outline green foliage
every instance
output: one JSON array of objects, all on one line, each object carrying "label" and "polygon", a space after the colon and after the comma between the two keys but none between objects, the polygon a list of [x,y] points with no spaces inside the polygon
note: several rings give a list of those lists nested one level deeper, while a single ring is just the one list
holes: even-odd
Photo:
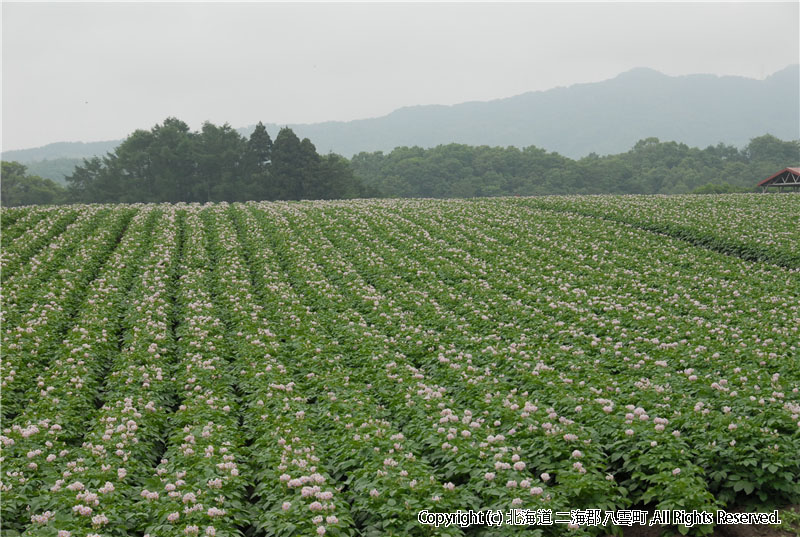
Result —
[{"label": "green foliage", "polygon": [[800,163],[800,141],[782,141],[769,134],[754,139],[742,150],[721,144],[700,149],[673,142],[661,142],[657,137],[640,140],[629,152],[601,157],[593,153],[577,161],[533,146],[524,149],[481,146],[477,147],[458,144],[442,145],[431,149],[400,147],[387,154],[381,152],[357,154],[351,161],[355,173],[366,184],[382,191],[389,197],[431,197],[438,198],[513,195],[580,194],[661,194],[751,192],[757,183],[782,168]]},{"label": "green foliage", "polygon": [[8,207],[25,205],[48,204],[57,204],[63,201],[65,192],[63,188],[49,179],[27,174],[25,166],[17,162],[10,162],[2,161],[2,188],[0,196],[3,205]]},{"label": "green foliage", "polygon": [[754,190],[753,188],[737,187],[728,183],[716,184],[718,183],[709,183],[697,188],[692,191],[693,194],[716,194],[741,193],[750,192]]},{"label": "green foliage", "polygon": [[286,127],[279,131],[272,149],[272,168],[274,195],[274,199],[281,199],[298,200],[303,198],[305,193],[315,188],[318,175],[319,158],[313,145],[308,139],[301,141],[290,128]]},{"label": "green foliage", "polygon": [[[28,179],[23,188],[18,181],[4,181],[3,200],[8,205],[67,201],[93,203],[118,202],[197,202],[265,200],[345,199],[369,197],[396,197],[457,198],[567,194],[714,194],[753,191],[757,182],[784,167],[800,164],[800,141],[783,141],[769,134],[754,138],[742,149],[722,144],[701,149],[652,137],[640,140],[626,153],[602,156],[593,153],[577,161],[533,146],[523,148],[458,145],[441,145],[428,150],[420,147],[399,147],[390,152],[358,153],[350,161],[334,154],[321,156],[308,138],[301,139],[288,127],[281,128],[274,142],[261,122],[247,139],[227,124],[217,126],[207,121],[198,132],[192,132],[185,123],[172,117],[148,131],[138,129],[106,156],[86,159],[67,176],[68,194],[42,178]],[[68,162],[52,164],[62,170],[69,168]]]},{"label": "green foliage", "polygon": [[119,202],[200,202],[297,199],[325,199],[361,197],[373,191],[363,187],[353,174],[347,162],[336,155],[320,157],[309,139],[300,140],[288,127],[281,130],[274,144],[263,125],[259,123],[248,140],[227,124],[218,126],[206,121],[199,132],[192,132],[185,123],[175,118],[168,118],[148,131],[138,129],[106,156],[84,160],[67,179],[70,201],[96,203]]}]

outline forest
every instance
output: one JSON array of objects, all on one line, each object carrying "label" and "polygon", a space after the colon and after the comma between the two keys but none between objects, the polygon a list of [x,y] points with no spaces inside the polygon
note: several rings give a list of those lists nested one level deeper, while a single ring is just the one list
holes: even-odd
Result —
[{"label": "forest", "polygon": [[351,161],[354,172],[366,185],[378,189],[387,197],[474,197],[514,195],[605,194],[669,194],[743,192],[752,191],[758,182],[785,167],[800,164],[800,141],[783,141],[770,134],[752,139],[744,149],[722,144],[701,149],[674,142],[663,142],[656,138],[641,139],[629,152],[604,156],[593,154],[576,160],[532,146],[521,149],[513,147],[478,147],[454,144],[440,146],[430,149],[402,147],[385,154],[378,152],[356,154]]},{"label": "forest", "polygon": [[702,149],[656,138],[645,138],[625,153],[602,156],[593,153],[577,160],[533,146],[522,148],[447,144],[431,148],[399,147],[389,152],[359,153],[349,160],[335,153],[320,155],[309,138],[301,139],[288,127],[281,128],[273,140],[261,122],[247,138],[225,123],[220,127],[208,121],[195,133],[180,119],[170,118],[148,130],[136,130],[106,156],[86,159],[66,177],[67,187],[28,173],[23,164],[3,161],[2,202],[4,206],[71,203],[194,202],[376,198],[453,198],[574,194],[666,194],[744,192],[754,190],[756,183],[782,168],[800,163],[800,140],[784,141],[768,134],[753,139],[742,150],[724,143]]}]

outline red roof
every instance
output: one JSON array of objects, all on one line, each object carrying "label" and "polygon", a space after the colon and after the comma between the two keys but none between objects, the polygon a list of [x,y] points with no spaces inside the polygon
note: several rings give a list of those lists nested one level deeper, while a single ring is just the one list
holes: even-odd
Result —
[{"label": "red roof", "polygon": [[800,168],[792,167],[787,167],[771,176],[763,181],[759,182],[757,186],[763,186],[778,176],[788,171],[795,175],[800,176]]}]

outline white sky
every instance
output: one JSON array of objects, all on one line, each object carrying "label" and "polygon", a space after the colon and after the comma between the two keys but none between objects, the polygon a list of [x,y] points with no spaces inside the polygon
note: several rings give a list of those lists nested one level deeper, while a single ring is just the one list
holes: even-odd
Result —
[{"label": "white sky", "polygon": [[204,120],[240,127],[262,122],[304,123],[377,117],[405,105],[448,104],[505,97],[529,91],[607,79],[635,67],[649,67],[670,75],[705,73],[762,78],[800,60],[800,1],[780,3],[612,3],[414,4],[144,3],[2,3],[2,149],[7,150],[34,147],[57,141],[90,141],[123,138],[138,127],[148,129],[169,116],[177,116],[196,130]]}]

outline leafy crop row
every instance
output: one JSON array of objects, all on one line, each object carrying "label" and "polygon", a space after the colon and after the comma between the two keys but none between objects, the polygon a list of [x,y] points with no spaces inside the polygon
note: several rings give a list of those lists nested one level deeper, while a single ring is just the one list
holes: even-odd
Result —
[{"label": "leafy crop row", "polygon": [[800,268],[800,247],[797,236],[800,225],[800,200],[794,195],[779,196],[752,194],[738,194],[721,196],[589,196],[532,198],[521,203],[559,211],[594,216],[628,224],[643,229],[676,237],[700,246],[753,261],[762,261],[792,268]]},{"label": "leafy crop row", "polygon": [[[2,479],[4,535],[344,535],[512,534],[516,528],[434,528],[418,524],[417,512],[465,509],[711,509],[737,507],[760,511],[800,500],[800,349],[800,281],[796,270],[744,260],[604,218],[586,216],[585,198],[556,200],[388,201],[75,207],[75,222],[53,233],[64,212],[29,208],[2,220],[17,235],[9,244],[30,254],[4,284]],[[782,196],[764,196],[749,211],[770,209],[789,222],[794,216]],[[598,534],[619,529],[580,527],[569,534]],[[567,526],[539,527],[533,534],[561,534]],[[37,248],[24,245],[42,232],[47,236]],[[742,233],[743,242],[760,240]]]}]

